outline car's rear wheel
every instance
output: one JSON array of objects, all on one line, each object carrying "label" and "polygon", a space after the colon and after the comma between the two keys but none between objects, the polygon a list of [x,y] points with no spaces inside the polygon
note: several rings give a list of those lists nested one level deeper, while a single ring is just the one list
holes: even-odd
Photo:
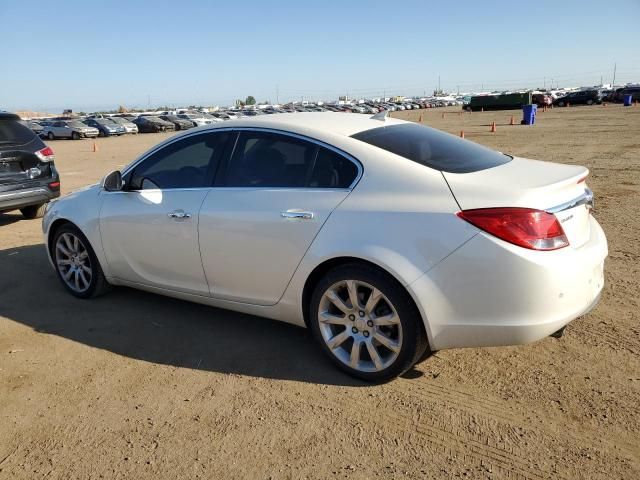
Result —
[{"label": "car's rear wheel", "polygon": [[54,132],[48,132],[47,137],[50,140],[54,140],[55,138],[54,134],[52,133]]},{"label": "car's rear wheel", "polygon": [[561,101],[559,103],[558,101],[558,106],[560,107],[564,107],[565,103]]},{"label": "car's rear wheel", "polygon": [[367,381],[380,382],[391,380],[411,368],[425,352],[428,346],[420,315],[410,296],[400,284],[388,275],[372,267],[358,264],[351,264],[338,267],[327,274],[316,286],[310,302],[310,325],[316,338],[329,358],[340,368],[351,375]]},{"label": "car's rear wheel", "polygon": [[588,99],[586,103],[588,104],[586,105],[592,105],[594,103],[592,99]]},{"label": "car's rear wheel", "polygon": [[66,224],[57,229],[54,235],[51,253],[58,277],[66,289],[74,296],[85,299],[98,296],[105,293],[111,288],[106,280],[96,256],[87,238],[74,226],[70,224]]},{"label": "car's rear wheel", "polygon": [[34,205],[21,208],[20,211],[24,218],[28,219],[32,219],[41,218],[45,212],[46,204],[37,204],[39,205]]},{"label": "car's rear wheel", "polygon": [[105,135],[104,131],[100,130],[99,131],[98,136],[101,137],[105,137]]},{"label": "car's rear wheel", "polygon": [[75,140],[79,140],[80,138],[80,134],[77,132],[72,132],[72,139]]}]

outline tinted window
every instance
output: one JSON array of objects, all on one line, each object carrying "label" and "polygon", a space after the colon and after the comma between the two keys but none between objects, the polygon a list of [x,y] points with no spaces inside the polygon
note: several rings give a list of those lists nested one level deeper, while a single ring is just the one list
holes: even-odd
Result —
[{"label": "tinted window", "polygon": [[0,144],[24,144],[33,140],[34,136],[33,132],[28,128],[14,120],[0,119]]},{"label": "tinted window", "polygon": [[227,173],[226,186],[235,187],[305,187],[307,174],[312,166],[319,147],[315,144],[284,135],[262,132],[243,132],[238,139]]},{"label": "tinted window", "polygon": [[130,189],[148,189],[159,188],[163,189],[176,188],[197,188],[211,186],[213,176],[222,156],[229,135],[226,131],[192,136],[172,143],[154,153],[133,170],[128,184]]},{"label": "tinted window", "polygon": [[343,156],[326,148],[320,148],[315,161],[308,185],[313,188],[348,188],[356,178],[358,173],[358,169],[354,163]]},{"label": "tinted window", "polygon": [[504,164],[510,161],[511,157],[497,152],[477,144],[431,128],[412,123],[376,128],[357,133],[351,137],[385,150],[434,169],[454,173],[465,173],[478,171]]}]

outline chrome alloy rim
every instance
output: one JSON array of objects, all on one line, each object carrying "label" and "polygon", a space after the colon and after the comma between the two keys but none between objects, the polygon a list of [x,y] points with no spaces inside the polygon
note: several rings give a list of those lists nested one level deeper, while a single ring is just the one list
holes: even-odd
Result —
[{"label": "chrome alloy rim", "polygon": [[67,286],[78,293],[82,293],[88,289],[90,285],[92,277],[92,268],[88,252],[80,239],[75,235],[71,233],[64,233],[58,237],[55,247],[55,260],[58,271]]},{"label": "chrome alloy rim", "polygon": [[334,284],[326,290],[320,301],[318,313],[319,328],[325,343],[334,356],[347,366],[362,372],[377,372],[389,367],[397,358],[402,346],[402,328],[399,317],[394,307],[387,297],[376,288],[364,282],[353,280],[344,280]]}]

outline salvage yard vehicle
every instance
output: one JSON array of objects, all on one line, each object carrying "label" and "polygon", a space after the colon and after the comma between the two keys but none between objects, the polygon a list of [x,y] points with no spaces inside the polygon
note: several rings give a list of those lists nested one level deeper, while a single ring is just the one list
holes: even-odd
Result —
[{"label": "salvage yard vehicle", "polygon": [[0,212],[4,212],[19,209],[25,218],[30,219],[41,217],[48,202],[60,195],[60,180],[54,164],[54,152],[30,129],[22,124],[18,115],[0,111]]},{"label": "salvage yard vehicle", "polygon": [[30,121],[20,120],[20,124],[21,123],[29,128],[37,135],[41,137],[42,137],[43,127],[42,125],[37,122],[33,121]]},{"label": "salvage yard vehicle", "polygon": [[596,89],[589,90],[583,90],[572,92],[565,96],[556,99],[553,103],[554,105],[562,107],[568,105],[590,105],[602,103],[602,95],[600,91]]},{"label": "salvage yard vehicle", "polygon": [[98,132],[98,136],[102,137],[109,136],[118,136],[127,133],[124,127],[116,123],[110,119],[102,118],[89,118],[85,119],[83,123],[90,127],[94,127]]},{"label": "salvage yard vehicle", "polygon": [[371,116],[326,112],[246,117],[179,134],[150,149],[122,170],[109,173],[102,182],[52,203],[43,220],[46,251],[64,289],[80,299],[103,295],[112,285],[123,285],[232,310],[267,317],[310,328],[327,357],[345,372],[368,381],[387,381],[403,373],[431,351],[457,347],[496,346],[533,342],[556,332],[597,304],[603,285],[603,264],[608,251],[605,235],[591,213],[593,195],[586,185],[587,168],[513,157],[422,125],[389,118],[385,111]]},{"label": "salvage yard vehicle", "polygon": [[55,121],[43,127],[43,129],[40,135],[51,140],[65,138],[76,140],[83,138],[96,138],[99,134],[98,129],[87,125],[77,120],[61,120],[59,121]]},{"label": "salvage yard vehicle", "polygon": [[155,116],[139,116],[133,121],[137,126],[141,133],[155,133],[175,130],[175,127],[173,123],[163,120],[159,117]]},{"label": "salvage yard vehicle", "polygon": [[139,133],[138,127],[131,121],[125,118],[119,117],[111,117],[110,120],[119,125],[123,127],[124,127],[126,133],[136,134]]},{"label": "salvage yard vehicle", "polygon": [[161,115],[159,118],[165,121],[169,122],[173,124],[176,130],[186,130],[194,127],[194,123],[189,120],[179,118],[174,115]]}]

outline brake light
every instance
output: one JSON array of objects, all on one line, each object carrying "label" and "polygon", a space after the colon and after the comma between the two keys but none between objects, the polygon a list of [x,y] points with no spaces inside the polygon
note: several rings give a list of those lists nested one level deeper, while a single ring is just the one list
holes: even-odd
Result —
[{"label": "brake light", "polygon": [[554,215],[544,211],[534,209],[509,207],[510,208],[491,208],[460,211],[456,215],[478,228],[507,242],[526,248],[534,250],[555,250],[568,246],[569,242],[561,225]]},{"label": "brake light", "polygon": [[59,189],[60,187],[60,182],[58,181],[54,182],[52,182],[48,184],[49,188],[54,189]]},{"label": "brake light", "polygon": [[47,146],[46,147],[36,152],[35,153],[35,154],[41,161],[46,162],[50,162],[54,160],[55,156],[54,157],[54,152],[51,147]]}]

